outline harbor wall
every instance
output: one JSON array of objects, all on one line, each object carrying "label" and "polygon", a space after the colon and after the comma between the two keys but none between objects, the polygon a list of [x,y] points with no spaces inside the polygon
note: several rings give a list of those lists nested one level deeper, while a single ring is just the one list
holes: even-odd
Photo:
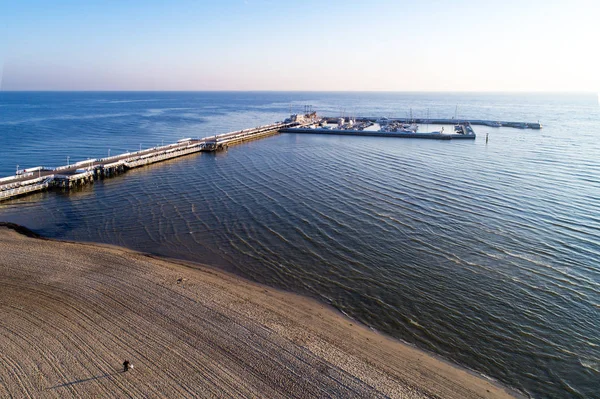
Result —
[{"label": "harbor wall", "polygon": [[291,128],[281,129],[282,133],[316,134],[325,135],[336,135],[359,136],[381,137],[400,138],[412,138],[425,139],[442,140],[465,139],[476,139],[476,134],[464,134],[466,135],[455,134],[423,133],[386,132],[372,131],[347,130],[331,129],[292,128]]}]

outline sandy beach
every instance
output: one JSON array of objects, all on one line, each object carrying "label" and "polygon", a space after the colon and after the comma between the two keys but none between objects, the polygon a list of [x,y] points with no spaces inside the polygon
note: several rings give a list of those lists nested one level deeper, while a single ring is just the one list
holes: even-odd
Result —
[{"label": "sandy beach", "polygon": [[[0,227],[0,397],[59,398],[198,397],[383,398],[509,398],[511,393],[483,378],[359,325],[316,301],[256,284],[205,266],[160,259],[120,248],[89,244],[62,242],[28,236],[11,228]],[[133,364],[133,371],[121,372],[125,358]]]}]

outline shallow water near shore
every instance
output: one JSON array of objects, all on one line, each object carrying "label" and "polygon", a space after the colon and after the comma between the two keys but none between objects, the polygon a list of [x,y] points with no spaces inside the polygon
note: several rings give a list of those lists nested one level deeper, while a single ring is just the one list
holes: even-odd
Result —
[{"label": "shallow water near shore", "polygon": [[376,138],[284,134],[236,146],[223,153],[195,155],[132,171],[70,193],[48,192],[0,204],[0,220],[22,224],[43,235],[54,238],[115,244],[155,254],[211,264],[266,284],[318,298],[371,327],[441,355],[538,397],[595,397],[600,375],[600,257],[600,148],[595,130],[600,121],[600,109],[595,95],[336,93],[0,93],[0,176],[13,174],[15,167],[56,166],[75,161],[123,152],[189,137],[201,137],[284,119],[291,107],[299,112],[305,103],[328,115],[346,114],[405,117],[411,107],[415,116],[452,117],[458,103],[458,117],[544,123],[543,131],[475,127],[478,140],[447,142]]}]

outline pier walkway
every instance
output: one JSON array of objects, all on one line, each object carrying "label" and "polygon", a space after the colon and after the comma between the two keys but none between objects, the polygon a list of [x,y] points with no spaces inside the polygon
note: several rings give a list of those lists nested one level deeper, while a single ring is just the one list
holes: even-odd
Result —
[{"label": "pier walkway", "polygon": [[210,152],[225,149],[231,145],[268,136],[277,133],[282,129],[298,125],[299,121],[298,122],[276,123],[198,139],[189,138],[180,140],[176,143],[98,159],[90,159],[67,165],[54,168],[40,167],[30,168],[18,171],[16,175],[0,179],[0,201],[6,200],[56,187],[66,189],[91,183],[96,179],[114,176],[134,168],[203,151]]}]

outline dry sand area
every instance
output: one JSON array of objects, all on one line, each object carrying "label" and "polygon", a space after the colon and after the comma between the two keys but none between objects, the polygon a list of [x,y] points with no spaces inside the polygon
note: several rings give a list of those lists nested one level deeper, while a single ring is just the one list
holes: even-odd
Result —
[{"label": "dry sand area", "polygon": [[[511,397],[510,393],[484,379],[361,326],[312,300],[274,290],[207,267],[158,259],[125,249],[89,244],[62,242],[28,237],[12,229],[0,226],[0,398],[82,397],[87,398],[177,398],[181,397],[306,398],[498,398]],[[121,371],[124,359],[130,360],[135,369],[125,373]]]}]

